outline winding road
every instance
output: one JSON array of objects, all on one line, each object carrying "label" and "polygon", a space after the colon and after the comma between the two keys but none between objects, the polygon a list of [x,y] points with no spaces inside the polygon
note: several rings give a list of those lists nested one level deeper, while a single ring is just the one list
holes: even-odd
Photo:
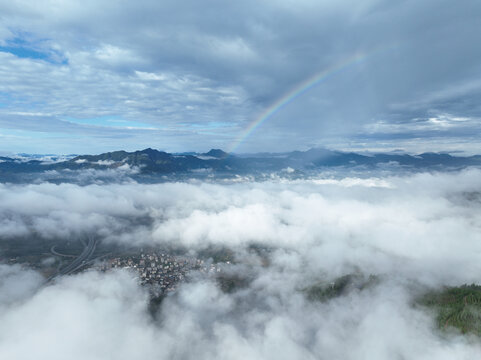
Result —
[{"label": "winding road", "polygon": [[[49,279],[49,281],[60,275],[67,275],[78,270],[87,264],[88,260],[91,258],[96,248],[97,242],[96,238],[92,236],[88,236],[88,243],[81,239],[82,244],[85,246],[81,254],[75,258],[72,262],[63,268],[59,269],[56,274],[52,275]],[[55,255],[62,256],[62,254],[57,253],[52,246],[51,252]]]}]

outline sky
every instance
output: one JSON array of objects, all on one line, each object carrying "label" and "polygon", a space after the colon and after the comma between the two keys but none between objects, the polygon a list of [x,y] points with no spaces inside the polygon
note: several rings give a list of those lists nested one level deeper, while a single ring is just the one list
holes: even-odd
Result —
[{"label": "sky", "polygon": [[230,2],[217,0],[197,1],[118,1],[88,0],[80,2],[53,0],[25,1],[0,1],[0,153],[96,153],[121,149],[134,150],[150,147],[172,152],[199,151],[220,148],[235,152],[284,151],[322,147],[345,150],[387,151],[401,149],[409,152],[440,151],[479,153],[478,145],[481,132],[481,48],[479,44],[481,3],[476,0],[457,2],[442,0],[413,1],[351,0],[278,0]]}]

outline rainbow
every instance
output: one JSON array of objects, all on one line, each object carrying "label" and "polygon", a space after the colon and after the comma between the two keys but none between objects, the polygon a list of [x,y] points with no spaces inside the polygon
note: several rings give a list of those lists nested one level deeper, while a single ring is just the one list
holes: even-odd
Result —
[{"label": "rainbow", "polygon": [[249,125],[231,145],[228,150],[228,153],[233,153],[257,128],[289,104],[301,96],[320,83],[351,66],[359,64],[378,51],[373,51],[366,54],[357,54],[338,64],[318,73],[294,87],[293,89],[281,97],[265,110],[253,121]]}]

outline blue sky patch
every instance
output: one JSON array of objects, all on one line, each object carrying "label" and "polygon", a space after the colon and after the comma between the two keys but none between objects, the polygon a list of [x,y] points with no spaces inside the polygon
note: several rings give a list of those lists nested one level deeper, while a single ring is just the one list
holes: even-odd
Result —
[{"label": "blue sky patch", "polygon": [[28,41],[19,37],[17,37],[11,40],[7,40],[5,45],[0,47],[0,52],[5,52],[10,53],[20,58],[26,58],[46,61],[53,64],[61,64],[63,65],[68,64],[68,60],[58,51],[51,48],[43,48],[44,43],[43,41],[31,42]]}]

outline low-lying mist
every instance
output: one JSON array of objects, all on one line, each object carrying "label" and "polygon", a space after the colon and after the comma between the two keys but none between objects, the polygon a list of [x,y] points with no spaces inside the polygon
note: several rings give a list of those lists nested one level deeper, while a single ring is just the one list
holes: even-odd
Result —
[{"label": "low-lying mist", "polygon": [[[60,184],[0,185],[0,241],[33,241],[40,238],[67,241],[89,234],[98,237],[102,243],[133,247],[154,246],[179,248],[194,254],[216,247],[229,249],[235,259],[225,272],[246,280],[239,287],[226,291],[213,279],[205,277],[183,283],[176,292],[166,296],[154,317],[149,312],[149,295],[129,271],[120,270],[103,273],[93,270],[74,275],[61,277],[46,285],[39,272],[17,265],[0,265],[0,358],[7,359],[48,359],[67,358],[76,359],[208,359],[471,359],[481,355],[481,342],[475,336],[437,329],[433,313],[414,303],[423,292],[442,287],[481,282],[481,170],[469,169],[460,172],[342,178],[276,179],[261,182],[243,181],[228,184],[172,182],[158,184],[120,183],[82,186],[65,183]],[[307,296],[306,290],[317,284],[331,284],[341,277],[352,273],[370,285],[353,287],[341,295],[319,301]]]}]

